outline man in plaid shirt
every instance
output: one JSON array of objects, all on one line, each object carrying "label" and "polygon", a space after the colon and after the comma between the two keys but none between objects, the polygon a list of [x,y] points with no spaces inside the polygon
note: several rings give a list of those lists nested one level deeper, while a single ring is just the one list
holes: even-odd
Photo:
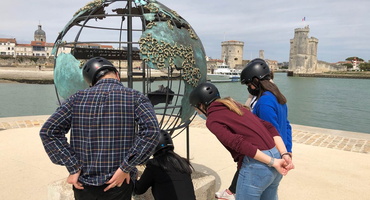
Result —
[{"label": "man in plaid shirt", "polygon": [[[137,172],[136,166],[145,163],[152,154],[158,142],[159,136],[159,127],[153,107],[148,98],[138,91],[124,87],[120,81],[119,74],[110,61],[100,57],[89,59],[83,67],[83,74],[85,79],[92,87],[78,92],[73,95],[50,116],[41,129],[40,136],[47,154],[53,163],[65,166],[70,174],[66,181],[73,185],[74,195],[76,200],[102,199],[107,200],[130,200],[133,188],[133,183],[131,179],[135,180]],[[67,142],[66,134],[70,131],[70,143]]]}]

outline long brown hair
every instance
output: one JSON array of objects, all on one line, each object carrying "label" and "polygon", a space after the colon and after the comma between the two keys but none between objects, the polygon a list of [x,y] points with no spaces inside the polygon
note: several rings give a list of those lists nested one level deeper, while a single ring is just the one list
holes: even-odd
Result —
[{"label": "long brown hair", "polygon": [[241,116],[242,115],[244,114],[242,110],[241,109],[242,107],[248,109],[249,111],[249,107],[245,106],[246,105],[241,104],[230,97],[225,97],[227,98],[217,99],[214,101],[219,102],[223,104],[227,107],[232,111]]},{"label": "long brown hair", "polygon": [[287,99],[285,97],[280,91],[278,87],[274,83],[269,80],[260,80],[260,84],[262,88],[260,89],[264,90],[260,92],[262,93],[264,91],[269,91],[274,94],[280,104],[285,104],[287,103]]}]

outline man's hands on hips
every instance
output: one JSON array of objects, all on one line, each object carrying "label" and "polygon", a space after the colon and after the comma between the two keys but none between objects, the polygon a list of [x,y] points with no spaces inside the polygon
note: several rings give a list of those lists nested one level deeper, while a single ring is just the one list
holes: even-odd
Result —
[{"label": "man's hands on hips", "polygon": [[77,189],[84,189],[83,184],[79,182],[78,181],[79,175],[80,177],[81,170],[80,170],[76,173],[68,176],[67,181],[67,183],[71,184]]},{"label": "man's hands on hips", "polygon": [[120,168],[118,168],[112,177],[106,184],[110,184],[104,189],[104,191],[108,191],[108,190],[117,186],[117,187],[121,187],[121,186],[125,180],[128,185],[130,182],[130,174],[128,173],[123,172]]}]

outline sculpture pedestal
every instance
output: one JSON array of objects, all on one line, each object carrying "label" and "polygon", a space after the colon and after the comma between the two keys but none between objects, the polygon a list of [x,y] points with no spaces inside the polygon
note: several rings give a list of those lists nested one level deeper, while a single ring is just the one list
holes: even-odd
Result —
[{"label": "sculpture pedestal", "polygon": [[[194,187],[196,198],[198,200],[205,200],[214,199],[215,189],[215,178],[214,176],[195,171],[192,174],[192,179]],[[74,200],[73,190],[71,185],[66,182],[66,178],[52,183],[48,187],[48,200]],[[141,195],[136,195],[131,198],[134,200],[154,200],[154,199],[151,193],[151,188],[147,192]],[[139,172],[140,174],[144,168],[139,168]]]}]

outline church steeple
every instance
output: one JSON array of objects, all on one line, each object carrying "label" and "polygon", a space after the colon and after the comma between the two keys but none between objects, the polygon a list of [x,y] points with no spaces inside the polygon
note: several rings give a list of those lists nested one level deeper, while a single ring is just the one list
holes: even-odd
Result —
[{"label": "church steeple", "polygon": [[35,31],[34,36],[34,41],[39,41],[46,42],[46,35],[45,31],[42,30],[42,27],[40,23],[38,26],[38,30]]}]

